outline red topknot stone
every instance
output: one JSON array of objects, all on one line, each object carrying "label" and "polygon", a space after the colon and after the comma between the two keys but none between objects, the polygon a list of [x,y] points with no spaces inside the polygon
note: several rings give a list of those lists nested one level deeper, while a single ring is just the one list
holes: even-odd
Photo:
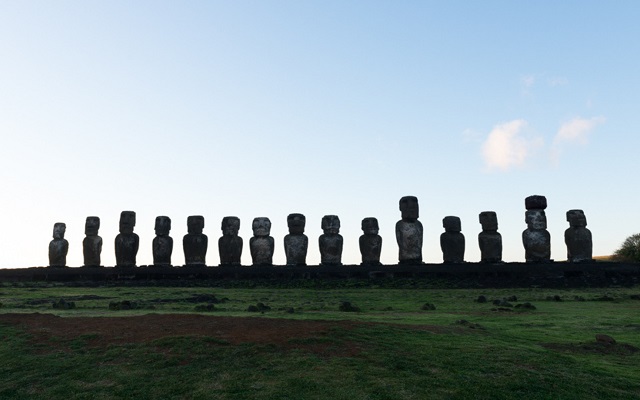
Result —
[{"label": "red topknot stone", "polygon": [[532,210],[536,209],[539,210],[543,210],[547,208],[547,200],[545,196],[537,195],[533,195],[528,197],[525,199],[525,206],[527,210]]}]

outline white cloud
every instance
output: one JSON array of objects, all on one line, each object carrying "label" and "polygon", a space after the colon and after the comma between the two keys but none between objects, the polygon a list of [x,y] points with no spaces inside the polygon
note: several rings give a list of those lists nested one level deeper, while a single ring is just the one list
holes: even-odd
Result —
[{"label": "white cloud", "polygon": [[548,80],[550,86],[554,87],[567,85],[569,82],[567,78],[563,77],[554,77]]},{"label": "white cloud", "polygon": [[522,84],[525,88],[529,88],[533,86],[535,82],[535,76],[533,75],[526,75],[521,78],[521,82]]},{"label": "white cloud", "polygon": [[542,138],[528,138],[524,136],[523,131],[527,124],[525,120],[519,119],[496,125],[489,134],[482,147],[482,153],[486,166],[492,169],[506,170],[512,167],[523,165],[532,152],[542,144]]},{"label": "white cloud", "polygon": [[563,149],[565,145],[575,144],[584,145],[588,143],[588,137],[591,131],[597,126],[605,122],[605,118],[601,116],[588,119],[578,117],[566,122],[561,125],[553,140],[551,151],[551,157],[554,162],[558,161]]}]

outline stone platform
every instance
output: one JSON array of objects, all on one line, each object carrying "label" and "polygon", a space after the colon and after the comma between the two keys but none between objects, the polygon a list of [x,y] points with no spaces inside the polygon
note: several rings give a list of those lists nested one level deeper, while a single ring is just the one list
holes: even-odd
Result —
[{"label": "stone platform", "polygon": [[26,281],[68,282],[93,281],[100,282],[180,280],[188,281],[199,280],[215,281],[220,280],[273,280],[320,279],[324,280],[357,279],[367,280],[412,279],[442,282],[445,287],[473,288],[482,287],[604,287],[640,285],[640,264],[602,262],[580,263],[554,262],[550,263],[501,263],[493,264],[477,263],[363,266],[357,265],[323,266],[273,266],[165,267],[147,266],[131,267],[67,268],[38,267],[28,268],[0,269],[0,283]]}]

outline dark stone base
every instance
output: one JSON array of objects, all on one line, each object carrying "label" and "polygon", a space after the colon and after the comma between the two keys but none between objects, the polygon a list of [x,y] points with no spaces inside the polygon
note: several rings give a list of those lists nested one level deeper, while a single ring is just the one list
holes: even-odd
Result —
[{"label": "dark stone base", "polygon": [[139,267],[67,268],[36,267],[32,268],[0,269],[0,282],[29,281],[113,281],[204,280],[260,280],[283,281],[299,279],[307,280],[360,279],[366,280],[385,279],[391,280],[416,279],[425,282],[441,282],[443,287],[473,288],[492,287],[599,287],[640,285],[640,263],[616,263],[602,262],[580,263],[555,262],[551,263],[475,263],[453,264],[413,264],[369,266],[365,265],[279,266],[228,266],[210,267],[194,266],[172,267],[143,266]]}]

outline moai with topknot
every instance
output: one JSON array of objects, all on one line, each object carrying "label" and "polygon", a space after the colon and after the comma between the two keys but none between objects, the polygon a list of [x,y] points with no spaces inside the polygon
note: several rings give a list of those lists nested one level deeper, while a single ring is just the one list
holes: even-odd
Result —
[{"label": "moai with topknot", "polygon": [[54,224],[53,231],[53,240],[49,244],[49,267],[66,267],[66,258],[68,251],[68,241],[64,237],[66,229],[66,224],[58,222]]},{"label": "moai with topknot", "polygon": [[566,217],[571,227],[566,230],[564,235],[567,248],[567,257],[569,262],[589,262],[593,261],[592,254],[592,236],[590,230],[586,228],[587,223],[585,213],[581,210],[570,210],[566,212]]},{"label": "moai with topknot", "polygon": [[321,258],[321,265],[341,265],[341,259],[343,247],[343,238],[339,233],[340,221],[337,215],[325,215],[322,219],[321,227],[322,227],[324,233],[319,238],[319,246]]},{"label": "moai with topknot", "polygon": [[218,244],[219,248],[220,262],[220,266],[241,266],[241,256],[243,245],[243,240],[238,235],[240,227],[240,219],[234,216],[228,216],[223,218],[221,225],[223,236],[219,238]]},{"label": "moai with topknot", "polygon": [[461,221],[459,217],[455,216],[448,216],[443,219],[443,226],[446,231],[440,235],[440,243],[443,254],[443,263],[464,263],[465,242],[465,238],[461,231]]},{"label": "moai with topknot", "polygon": [[362,258],[362,262],[361,265],[381,265],[380,258],[382,242],[382,237],[378,234],[379,230],[378,219],[371,217],[362,219],[361,227],[364,234],[359,239],[359,246]]},{"label": "moai with topknot", "polygon": [[399,248],[399,264],[422,264],[423,225],[418,221],[419,213],[418,199],[414,196],[405,196],[400,199],[399,203],[402,219],[396,223],[396,237]]},{"label": "moai with topknot", "polygon": [[289,232],[284,239],[284,245],[287,265],[304,266],[306,265],[306,258],[308,246],[308,237],[304,234],[306,219],[304,215],[299,213],[288,214],[287,221]]},{"label": "moai with topknot", "polygon": [[169,235],[171,228],[171,219],[166,216],[158,216],[155,221],[155,230],[156,236],[152,242],[153,262],[154,266],[171,267],[171,258],[173,247],[173,240]]},{"label": "moai with topknot", "polygon": [[479,221],[482,226],[482,231],[478,236],[478,241],[481,253],[481,263],[498,263],[502,262],[502,239],[501,234],[497,232],[498,228],[497,214],[492,211],[484,211],[479,214]]},{"label": "moai with topknot", "polygon": [[527,263],[547,263],[552,261],[550,258],[550,235],[547,229],[547,223],[545,211],[548,202],[544,196],[535,195],[525,198],[525,206],[527,210],[524,217],[528,227],[522,234],[522,238],[525,251],[525,258]]},{"label": "moai with topknot", "polygon": [[206,266],[206,256],[208,245],[208,237],[203,233],[204,225],[204,217],[199,215],[187,217],[188,233],[183,238],[183,250],[185,258],[185,265],[192,267],[202,267]]},{"label": "moai with topknot", "polygon": [[100,226],[100,218],[96,216],[90,216],[86,218],[85,227],[85,234],[86,236],[83,240],[83,245],[84,267],[97,267],[101,266],[101,255],[103,240],[98,234]]},{"label": "moai with topknot", "polygon": [[121,214],[119,224],[119,234],[115,237],[115,243],[116,267],[136,267],[136,258],[139,247],[139,236],[133,232],[136,222],[136,213],[132,211],[123,211]]},{"label": "moai with topknot", "polygon": [[270,236],[271,223],[268,217],[256,217],[252,223],[252,228],[254,236],[250,239],[250,249],[253,265],[260,266],[268,266],[273,264],[274,244],[274,238]]}]

